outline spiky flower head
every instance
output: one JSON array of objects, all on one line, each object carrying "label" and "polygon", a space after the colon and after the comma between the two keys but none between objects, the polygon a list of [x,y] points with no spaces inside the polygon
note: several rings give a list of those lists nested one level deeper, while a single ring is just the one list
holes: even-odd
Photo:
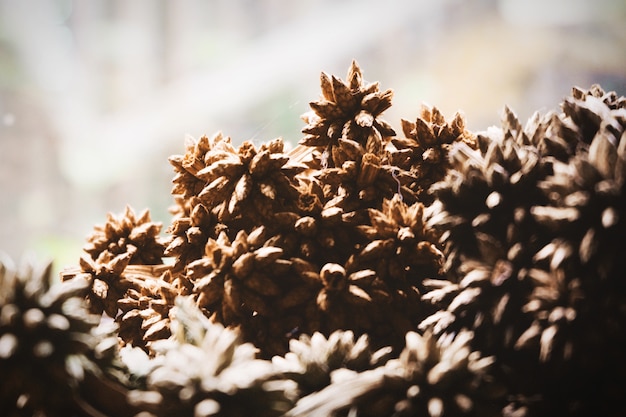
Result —
[{"label": "spiky flower head", "polygon": [[433,186],[433,193],[439,200],[434,204],[442,208],[431,218],[432,225],[441,232],[447,278],[443,280],[432,280],[424,282],[431,290],[422,299],[436,303],[440,309],[422,324],[422,329],[432,326],[437,334],[444,332],[455,333],[464,328],[475,330],[475,347],[489,354],[512,345],[529,323],[522,310],[532,287],[527,271],[534,255],[551,238],[530,213],[534,207],[547,201],[538,184],[552,173],[552,160],[539,154],[535,146],[518,144],[505,123],[505,130],[492,130],[487,137],[478,137],[480,143],[489,142],[488,146],[473,149],[462,143],[453,145],[453,168],[443,180]]},{"label": "spiky flower head", "polygon": [[365,83],[359,65],[353,60],[345,81],[325,73],[321,73],[321,80],[322,98],[318,101],[310,102],[312,111],[302,116],[307,125],[303,130],[305,136],[299,143],[303,145],[320,149],[323,153],[323,159],[320,163],[324,166],[340,166],[345,159],[342,140],[355,142],[363,146],[365,152],[380,155],[383,148],[383,139],[396,134],[388,123],[381,119],[380,115],[391,106],[392,90],[380,91],[378,83]]},{"label": "spiky flower head", "polygon": [[361,372],[341,370],[332,374],[331,383],[322,390],[301,398],[293,409],[287,415],[291,417],[300,416],[320,417],[325,416],[426,416],[434,417],[447,416],[499,416],[505,393],[489,373],[495,358],[482,356],[480,352],[471,350],[469,343],[473,333],[464,331],[458,334],[455,339],[438,340],[429,333],[423,335],[413,332],[406,333],[406,346],[398,358],[389,360],[382,366]]},{"label": "spiky flower head", "polygon": [[291,381],[284,379],[274,371],[271,362],[256,358],[257,350],[252,344],[242,342],[239,332],[208,320],[197,308],[192,299],[180,297],[172,313],[174,332],[173,338],[155,343],[156,357],[150,358],[143,351],[127,349],[123,354],[130,368],[143,382],[143,386],[128,393],[128,401],[148,416],[243,416],[247,415],[270,416],[279,416],[289,409],[295,395],[295,384]]},{"label": "spiky flower head", "polygon": [[[279,138],[266,142],[258,148],[250,141],[246,141],[236,148],[230,138],[218,133],[210,140],[203,137],[195,146],[189,148],[186,154],[172,159],[176,172],[174,192],[178,202],[174,218],[167,232],[171,235],[164,254],[174,257],[173,274],[183,273],[188,264],[200,258],[209,239],[216,239],[222,231],[229,233],[229,238],[233,239],[239,230],[249,231],[256,225],[270,222],[275,212],[293,209],[298,198],[295,174],[305,167],[291,162],[284,152],[284,141]],[[193,188],[182,178],[193,177]]]},{"label": "spiky flower head", "polygon": [[[462,327],[475,330],[473,346],[496,356],[498,365],[507,376],[510,391],[518,395],[508,408],[505,415],[584,415],[599,411],[624,410],[615,392],[623,392],[622,382],[613,385],[611,375],[623,374],[626,362],[621,348],[624,344],[624,288],[621,277],[625,266],[621,241],[622,230],[624,161],[624,129],[626,118],[620,101],[596,89],[584,94],[578,88],[563,104],[564,114],[542,120],[536,117],[523,130],[507,110],[502,135],[490,135],[504,142],[502,157],[510,163],[493,165],[496,143],[479,139],[479,150],[463,166],[491,167],[485,170],[466,169],[456,185],[440,196],[444,207],[452,208],[450,195],[462,196],[466,209],[451,218],[444,209],[439,224],[452,226],[445,235],[451,279],[427,281],[431,290],[422,299],[434,302],[442,308],[422,323],[421,329],[431,329],[438,334],[453,334]],[[520,168],[510,176],[511,150],[517,150]],[[477,197],[486,199],[483,208],[473,203]],[[525,150],[526,156],[521,158],[519,150]]]},{"label": "spiky flower head", "polygon": [[17,268],[7,256],[0,258],[0,372],[2,379],[0,386],[0,411],[7,416],[66,416],[79,412],[83,405],[79,397],[79,389],[87,373],[100,377],[103,368],[112,358],[117,346],[117,339],[112,333],[112,329],[106,330],[99,326],[100,317],[89,312],[83,294],[89,282],[78,279],[66,284],[53,281],[50,274],[51,264],[38,264],[27,259]]},{"label": "spiky flower head", "polygon": [[191,137],[186,137],[186,151],[184,155],[174,155],[170,156],[169,161],[174,169],[175,175],[172,181],[173,185],[171,192],[172,196],[179,197],[176,200],[177,204],[172,209],[175,214],[181,213],[188,214],[192,211],[189,203],[191,198],[198,195],[206,185],[206,181],[198,175],[198,172],[205,168],[231,150],[232,146],[230,138],[219,132],[211,137],[203,136],[197,140]]},{"label": "spiky flower head", "polygon": [[432,198],[427,195],[431,185],[443,179],[450,167],[449,153],[453,143],[460,142],[474,148],[476,147],[476,136],[465,128],[465,119],[461,113],[457,112],[451,121],[447,121],[437,107],[433,107],[423,104],[420,113],[415,122],[402,119],[402,128],[405,138],[391,137],[391,143],[387,147],[389,163],[403,173],[400,178],[405,186],[418,196],[419,200],[427,204],[432,203]]},{"label": "spiky flower head", "polygon": [[192,294],[198,306],[217,321],[230,326],[239,326],[245,341],[255,341],[265,357],[286,352],[288,338],[287,334],[295,328],[307,332],[311,330],[305,319],[306,303],[314,299],[316,290],[320,285],[318,277],[311,273],[316,267],[303,259],[289,256],[283,248],[274,244],[281,241],[268,233],[267,228],[263,226],[254,229],[249,234],[241,230],[232,242],[224,232],[216,239],[208,240],[203,258],[189,264],[186,275],[193,287]]},{"label": "spiky flower head", "polygon": [[[290,167],[286,166],[289,158],[284,152],[284,145],[281,137],[261,145],[258,150],[252,142],[245,141],[236,150],[230,146],[223,150],[223,155],[210,153],[214,161],[197,174],[205,181],[206,185],[198,196],[211,212],[216,213],[219,221],[228,221],[231,225],[237,218],[244,222],[244,227],[269,217],[271,213],[296,198],[297,194],[291,182],[292,173]],[[244,211],[247,206],[254,206],[256,214]]]},{"label": "spiky flower head", "polygon": [[274,356],[272,361],[277,370],[298,383],[299,391],[299,396],[303,397],[327,386],[331,381],[332,372],[339,369],[345,369],[360,372],[380,366],[389,358],[392,351],[391,347],[384,347],[374,351],[369,344],[369,337],[365,334],[355,338],[354,332],[350,331],[335,330],[327,338],[319,331],[310,336],[302,333],[299,338],[290,339],[289,350],[284,356]]},{"label": "spiky flower head", "polygon": [[439,236],[435,229],[427,224],[430,213],[425,213],[425,207],[422,203],[406,204],[400,194],[396,194],[393,198],[384,200],[380,210],[372,208],[368,210],[370,219],[368,223],[357,226],[358,230],[366,236],[368,244],[359,253],[355,254],[354,261],[368,266],[377,271],[379,277],[390,282],[405,282],[409,285],[414,285],[422,292],[421,280],[427,278],[433,278],[438,276],[442,267],[443,255],[438,246],[438,240]]},{"label": "spiky flower head", "polygon": [[127,206],[123,214],[117,216],[111,213],[107,214],[107,222],[103,225],[96,225],[89,236],[83,249],[84,253],[80,258],[78,267],[65,267],[61,273],[62,281],[68,281],[74,279],[85,279],[91,284],[84,295],[88,298],[91,311],[100,314],[104,312],[111,317],[116,317],[118,312],[117,301],[122,298],[129,289],[140,290],[141,286],[124,272],[129,265],[149,268],[163,264],[165,245],[164,239],[160,237],[161,224],[151,221],[149,210],[144,210],[138,217],[131,207]]},{"label": "spiky flower head", "polygon": [[124,212],[120,216],[108,212],[106,224],[96,226],[89,236],[83,250],[90,255],[93,260],[97,261],[100,257],[110,259],[127,253],[130,255],[129,264],[155,265],[161,264],[165,247],[163,239],[160,237],[161,223],[152,222],[148,208],[137,216],[131,207],[127,206]]},{"label": "spiky flower head", "polygon": [[[580,146],[569,160],[555,163],[554,174],[539,184],[550,200],[547,204],[535,207],[531,212],[537,222],[550,230],[553,239],[535,254],[536,267],[529,272],[534,284],[533,293],[524,309],[532,315],[533,323],[517,342],[518,348],[535,352],[545,369],[552,371],[543,378],[546,382],[546,400],[541,406],[557,414],[574,412],[584,414],[599,412],[606,415],[618,415],[624,412],[623,402],[618,398],[625,388],[619,377],[626,371],[626,359],[621,348],[626,342],[626,289],[623,280],[625,266],[623,236],[626,231],[624,217],[626,202],[624,191],[626,168],[626,103],[596,87],[584,94],[577,88],[563,106],[571,116],[584,141],[588,141],[589,146]],[[558,391],[551,388],[556,378],[564,381]]]}]

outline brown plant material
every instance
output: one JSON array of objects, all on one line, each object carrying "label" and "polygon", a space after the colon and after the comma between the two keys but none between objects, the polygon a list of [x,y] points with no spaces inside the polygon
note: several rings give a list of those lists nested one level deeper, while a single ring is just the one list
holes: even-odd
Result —
[{"label": "brown plant material", "polygon": [[295,383],[285,379],[275,371],[270,362],[258,359],[254,345],[243,341],[238,331],[206,320],[191,299],[180,298],[173,309],[173,324],[176,330],[172,338],[155,342],[156,357],[150,358],[140,351],[128,350],[124,353],[130,368],[137,366],[137,362],[144,363],[144,367],[136,370],[141,379],[138,388],[129,392],[127,401],[144,415],[153,416],[190,415],[217,416],[237,416],[250,415],[270,417],[283,415],[291,406],[295,395]]},{"label": "brown plant material", "polygon": [[320,417],[325,416],[428,416],[432,417],[476,415],[485,416],[500,416],[500,406],[503,402],[505,391],[492,378],[491,371],[495,358],[482,356],[480,352],[472,351],[469,342],[472,336],[471,332],[463,331],[452,340],[438,340],[430,334],[421,335],[415,332],[407,332],[404,349],[398,358],[387,361],[384,365],[357,373],[349,371],[335,373],[327,387],[301,399],[287,415],[291,417],[301,416]]},{"label": "brown plant material", "polygon": [[314,179],[307,178],[302,181],[296,212],[289,212],[277,213],[272,224],[280,225],[276,244],[283,248],[290,256],[302,258],[316,265],[320,265],[326,262],[344,262],[354,250],[356,246],[363,242],[355,235],[355,229],[343,209],[334,205],[337,200],[331,200],[323,204],[326,199],[320,182]]},{"label": "brown plant material", "polygon": [[173,279],[169,267],[163,265],[159,266],[129,266],[125,272],[125,277],[134,284],[117,302],[118,312],[116,320],[119,324],[119,337],[123,343],[142,348],[152,353],[150,344],[154,341],[168,338],[171,334],[169,313],[174,304],[177,296],[185,294],[187,287],[184,282],[184,277]]},{"label": "brown plant material", "polygon": [[[207,184],[198,195],[200,202],[205,205],[208,211],[214,213],[220,222],[228,221],[229,225],[240,226],[237,230],[250,230],[252,226],[270,218],[272,213],[283,210],[297,198],[297,191],[291,179],[300,168],[286,165],[290,157],[283,153],[284,147],[282,139],[278,138],[263,144],[258,150],[251,142],[245,141],[236,151],[229,141],[222,141],[223,145],[218,152],[210,152],[210,164],[196,174]],[[254,210],[244,211],[249,207],[254,207]]]},{"label": "brown plant material", "polygon": [[238,230],[251,230],[255,225],[267,222],[275,212],[288,209],[297,198],[295,174],[304,169],[304,165],[288,164],[289,158],[285,153],[283,140],[278,138],[263,144],[257,149],[251,142],[245,141],[236,150],[229,137],[218,133],[211,139],[204,137],[192,146],[188,146],[187,153],[170,159],[177,171],[172,192],[176,196],[177,204],[173,209],[175,216],[167,232],[171,234],[164,254],[175,257],[173,273],[183,273],[186,265],[200,258],[209,239],[216,239],[222,231],[232,231],[228,238],[233,239]]},{"label": "brown plant material", "polygon": [[302,334],[298,339],[294,338],[289,341],[289,351],[283,356],[276,356],[271,359],[275,368],[284,375],[297,382],[301,397],[323,389],[330,384],[333,372],[347,370],[357,372],[361,372],[381,366],[390,358],[392,350],[390,347],[383,347],[377,350],[373,350],[369,342],[369,337],[365,334],[355,338],[354,332],[350,330],[346,331],[338,330],[325,337],[321,332],[316,332],[311,335]]},{"label": "brown plant material", "polygon": [[322,98],[318,101],[310,102],[312,111],[304,115],[303,120],[308,124],[303,130],[305,136],[299,143],[305,146],[317,148],[323,152],[320,163],[324,167],[340,167],[346,160],[350,160],[351,148],[356,144],[362,146],[365,152],[380,156],[383,146],[383,139],[396,134],[388,123],[380,118],[381,114],[390,107],[393,94],[392,90],[380,91],[378,83],[365,84],[360,68],[354,60],[345,81],[325,73],[321,74]]},{"label": "brown plant material", "polygon": [[119,324],[118,333],[121,342],[148,349],[147,342],[169,337],[169,326],[168,311],[174,304],[175,296],[185,293],[180,279],[172,280],[168,265],[126,265],[128,254],[117,257],[104,264],[98,264],[85,255],[81,259],[80,267],[66,268],[61,272],[61,279],[65,282],[86,282],[83,295],[91,312],[98,314],[105,313]]},{"label": "brown plant material", "polygon": [[305,260],[285,257],[283,248],[274,246],[264,227],[258,227],[248,234],[241,230],[232,243],[223,232],[216,241],[212,239],[207,243],[205,255],[200,259],[189,264],[186,276],[193,285],[192,293],[199,307],[217,321],[229,325],[240,327],[244,338],[255,342],[263,351],[264,355],[271,355],[284,352],[287,344],[287,334],[294,329],[309,330],[304,317],[305,304],[312,298],[319,283],[315,276],[309,273],[314,267]]},{"label": "brown plant material", "polygon": [[342,265],[328,263],[323,265],[319,273],[323,286],[318,295],[316,301],[318,309],[323,313],[327,328],[323,330],[348,328],[350,324],[359,334],[367,330],[371,330],[371,317],[377,315],[377,306],[373,305],[370,285],[375,277],[374,271],[368,270],[358,271],[349,275]]},{"label": "brown plant material", "polygon": [[421,279],[437,277],[441,273],[443,262],[443,255],[438,246],[439,237],[433,228],[427,225],[427,217],[423,203],[406,204],[397,193],[392,199],[384,200],[381,209],[369,209],[370,223],[358,226],[359,231],[367,238],[368,243],[361,252],[353,255],[353,262],[363,266],[368,265],[377,271],[377,275],[383,280],[391,282],[405,282],[418,288],[421,293],[423,289]]},{"label": "brown plant material", "polygon": [[[552,233],[552,240],[536,252],[534,259],[541,268],[530,272],[535,284],[533,296],[525,307],[536,318],[533,326],[519,342],[520,345],[538,347],[541,360],[546,361],[552,358],[569,358],[573,355],[584,355],[586,366],[595,367],[588,362],[593,356],[583,350],[606,349],[598,346],[616,345],[621,342],[605,340],[588,345],[588,341],[605,336],[588,337],[604,326],[616,326],[618,322],[625,323],[623,313],[623,295],[620,278],[624,265],[621,242],[624,226],[619,214],[623,203],[623,194],[626,164],[626,101],[617,98],[614,93],[606,93],[596,84],[588,92],[575,88],[572,95],[564,100],[563,109],[581,134],[580,142],[587,142],[592,131],[593,135],[588,147],[579,146],[569,160],[555,162],[553,175],[543,181],[540,186],[549,198],[547,203],[533,208],[531,215]],[[599,302],[593,309],[599,316],[612,317],[610,325],[603,320],[587,316],[588,307],[582,305]],[[570,330],[574,324],[588,329],[580,333]],[[596,294],[605,294],[601,299],[595,300]],[[577,341],[571,337],[583,337]]]},{"label": "brown plant material", "polygon": [[111,258],[108,252],[104,252],[97,262],[90,257],[85,255],[80,258],[79,267],[69,267],[60,272],[62,281],[71,281],[77,279],[87,280],[90,283],[85,295],[89,302],[90,310],[95,313],[100,314],[105,313],[110,317],[116,317],[118,310],[117,301],[121,299],[128,290],[133,287],[133,283],[125,278],[124,272],[128,265],[132,255],[127,252]]},{"label": "brown plant material", "polygon": [[198,172],[211,164],[211,163],[228,154],[232,146],[229,137],[225,137],[219,132],[211,138],[203,136],[198,140],[188,137],[185,144],[186,150],[185,155],[176,155],[170,156],[169,161],[174,169],[175,175],[172,181],[174,185],[172,186],[171,194],[178,197],[176,206],[172,209],[175,214],[181,212],[188,215],[192,210],[186,204],[193,197],[198,195],[206,185],[206,181],[199,176]]},{"label": "brown plant material", "polygon": [[213,213],[196,197],[191,197],[187,206],[191,208],[190,213],[186,214],[181,212],[173,218],[171,225],[167,228],[167,233],[170,234],[164,254],[175,259],[172,269],[172,273],[182,273],[188,264],[202,257],[206,243],[209,239],[217,237],[220,231],[227,229],[225,225],[217,221],[217,216]]},{"label": "brown plant material", "polygon": [[492,264],[502,257],[518,263],[526,262],[543,242],[535,242],[532,248],[525,243],[532,240],[531,233],[538,233],[538,226],[530,213],[532,206],[545,203],[546,197],[538,187],[539,182],[552,173],[552,159],[539,154],[534,146],[518,144],[511,136],[498,131],[492,132],[490,136],[479,136],[479,141],[490,143],[487,148],[473,149],[461,143],[455,145],[452,150],[453,168],[444,180],[432,186],[432,191],[437,200],[435,206],[441,204],[443,209],[431,221],[439,230],[445,230],[446,270],[454,270],[466,257],[480,257]]},{"label": "brown plant material", "polygon": [[[423,106],[415,122],[402,120],[403,139],[380,116],[391,106],[392,92],[364,82],[358,63],[352,62],[346,81],[321,73],[322,98],[311,103],[301,144],[287,154],[281,138],[257,146],[248,140],[236,146],[223,134],[186,141],[186,154],[172,156],[174,205],[166,243],[159,239],[160,225],[151,221],[146,211],[137,217],[129,207],[120,218],[110,214],[105,225],[94,228],[78,267],[63,270],[62,280],[87,299],[92,312],[109,314],[119,324],[118,337],[128,355],[135,390],[127,399],[141,415],[193,414],[210,415],[412,416],[473,415],[520,417],[555,415],[623,415],[626,327],[623,248],[626,164],[626,100],[595,85],[589,90],[574,88],[557,113],[535,114],[523,126],[513,111],[505,106],[501,126],[472,134],[459,112],[448,122],[436,107]],[[13,350],[12,337],[0,335],[0,353]],[[1,306],[0,326],[11,317],[12,307]],[[388,358],[402,349],[398,359]]]},{"label": "brown plant material", "polygon": [[83,250],[89,254],[93,260],[97,261],[102,257],[109,259],[128,253],[130,255],[129,264],[148,265],[154,265],[162,263],[165,246],[160,234],[162,225],[151,221],[150,212],[146,209],[137,216],[131,207],[127,206],[123,214],[117,216],[111,213],[107,214],[107,222],[103,225],[96,225],[93,231],[88,237]]},{"label": "brown plant material", "polygon": [[[623,218],[624,204],[624,181],[626,169],[626,101],[593,85],[588,92],[576,88],[563,104],[563,110],[574,123],[582,144],[569,159],[554,163],[554,174],[539,184],[549,198],[549,203],[534,208],[531,213],[537,222],[548,229],[552,238],[534,257],[537,267],[529,272],[534,284],[533,293],[524,308],[533,318],[532,326],[517,340],[517,347],[534,353],[545,368],[553,370],[546,378],[545,400],[540,406],[555,414],[561,413],[562,407],[575,408],[588,415],[601,408],[603,414],[619,415],[625,411],[619,392],[624,392],[623,382],[614,383],[626,370],[626,361],[622,348],[626,342],[626,293],[623,281],[623,272],[626,267],[622,237],[626,231]],[[557,381],[563,381],[559,390],[553,389]]]},{"label": "brown plant material", "polygon": [[384,199],[390,199],[399,192],[402,196],[406,196],[408,202],[415,202],[415,196],[411,191],[400,187],[396,174],[398,170],[393,167],[382,164],[381,158],[371,153],[359,154],[357,159],[344,162],[341,167],[324,169],[315,176],[319,182],[324,185],[325,196],[327,200],[326,206],[332,206],[341,208],[345,214],[349,213],[353,216],[357,216],[356,222],[360,222],[367,218],[366,210],[370,208],[380,208]]},{"label": "brown plant material", "polygon": [[[445,261],[444,267],[445,275],[440,279],[424,280],[426,291],[421,301],[432,303],[435,311],[419,325],[422,331],[430,330],[439,337],[456,334],[463,329],[473,330],[472,347],[486,354],[511,354],[517,339],[528,329],[532,321],[523,308],[532,292],[532,281],[527,270],[533,266],[533,256],[549,239],[549,235],[531,214],[535,206],[543,204],[548,200],[538,185],[552,173],[553,159],[546,155],[541,155],[534,145],[521,141],[517,129],[519,125],[506,110],[502,129],[493,129],[477,135],[478,147],[474,149],[462,143],[455,143],[450,151],[452,167],[444,179],[433,186],[432,191],[437,200],[431,207],[434,213],[428,222],[440,231]],[[526,357],[515,357],[516,369],[523,369],[528,363]],[[525,384],[531,382],[520,376],[515,383]]]},{"label": "brown plant material", "polygon": [[446,180],[435,186],[435,193],[445,208],[438,217],[438,226],[447,229],[444,237],[449,279],[426,281],[431,290],[423,297],[441,308],[422,323],[421,328],[452,334],[465,327],[474,330],[473,348],[499,355],[511,391],[521,393],[505,410],[506,415],[552,415],[576,412],[582,414],[594,413],[600,397],[603,410],[624,410],[615,392],[624,389],[610,384],[606,375],[623,374],[626,363],[621,347],[626,342],[623,337],[625,295],[620,272],[626,268],[620,236],[624,233],[620,213],[623,207],[623,182],[626,115],[623,102],[595,87],[588,92],[576,89],[564,100],[562,113],[543,118],[534,115],[524,129],[507,108],[502,131],[491,130],[487,136],[478,135],[479,149],[475,152],[462,147],[454,156],[455,165]]},{"label": "brown plant material", "polygon": [[48,416],[76,415],[81,408],[78,392],[87,374],[98,375],[111,364],[116,353],[117,341],[113,328],[98,327],[100,317],[89,312],[83,296],[90,282],[83,278],[61,283],[51,278],[51,264],[39,265],[27,259],[17,266],[7,257],[0,253],[0,373],[3,379],[0,385],[0,409],[5,416],[43,415]]},{"label": "brown plant material", "polygon": [[418,196],[419,200],[429,204],[433,201],[426,193],[432,184],[443,179],[450,168],[449,153],[453,143],[463,143],[473,148],[476,148],[476,136],[465,128],[465,120],[461,113],[457,112],[451,122],[447,122],[437,107],[423,105],[415,122],[402,119],[402,128],[405,138],[395,137],[391,138],[391,143],[387,147],[389,164],[395,167],[403,173],[399,178],[402,184]]}]

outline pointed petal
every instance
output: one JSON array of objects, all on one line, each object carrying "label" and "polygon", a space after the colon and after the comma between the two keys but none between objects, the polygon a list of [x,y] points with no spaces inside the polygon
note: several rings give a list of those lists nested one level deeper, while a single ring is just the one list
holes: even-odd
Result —
[{"label": "pointed petal", "polygon": [[335,98],[333,90],[332,82],[328,74],[322,72],[320,77],[320,81],[322,93],[323,98],[328,101],[334,102]]},{"label": "pointed petal", "polygon": [[335,101],[340,109],[341,108],[344,113],[349,112],[355,107],[356,101],[351,90],[344,82],[334,76],[332,79],[333,87],[335,95]]},{"label": "pointed petal", "polygon": [[323,119],[335,119],[344,116],[343,108],[346,107],[338,103],[327,101],[317,101],[315,102],[310,102],[309,104],[312,109],[317,115]]},{"label": "pointed petal", "polygon": [[350,68],[347,75],[347,79],[351,89],[356,92],[360,87],[362,83],[362,75],[361,70],[356,60],[353,60]]}]

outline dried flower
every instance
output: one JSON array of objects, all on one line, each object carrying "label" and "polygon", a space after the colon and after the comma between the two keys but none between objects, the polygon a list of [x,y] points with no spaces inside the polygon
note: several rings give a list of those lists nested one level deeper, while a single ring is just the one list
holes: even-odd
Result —
[{"label": "dried flower", "polygon": [[309,103],[313,111],[302,116],[307,125],[303,130],[306,135],[299,143],[303,145],[318,148],[324,152],[324,167],[340,167],[348,158],[344,154],[350,154],[350,146],[346,146],[347,143],[355,143],[363,147],[365,152],[380,155],[383,147],[383,139],[396,134],[390,125],[379,117],[384,111],[390,107],[393,94],[392,90],[380,91],[378,83],[365,84],[358,64],[354,60],[348,72],[346,82],[322,72],[321,77],[322,100]]}]

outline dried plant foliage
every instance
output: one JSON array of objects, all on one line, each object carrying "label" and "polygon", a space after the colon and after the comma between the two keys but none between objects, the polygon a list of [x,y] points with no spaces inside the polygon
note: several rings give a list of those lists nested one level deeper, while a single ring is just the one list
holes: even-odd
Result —
[{"label": "dried plant foliage", "polygon": [[[500,126],[470,133],[460,112],[447,121],[436,107],[423,105],[414,121],[401,120],[402,138],[381,116],[392,104],[393,91],[365,81],[359,65],[353,61],[345,80],[321,73],[321,98],[310,103],[300,143],[288,153],[281,137],[257,146],[248,140],[236,145],[223,133],[186,140],[184,154],[169,157],[173,170],[171,221],[161,237],[161,224],[151,221],[148,210],[138,215],[129,207],[119,216],[109,214],[104,225],[94,227],[78,264],[61,272],[62,285],[88,310],[116,323],[117,365],[106,365],[101,378],[87,378],[75,395],[87,415],[156,416],[166,415],[369,416],[624,416],[626,330],[625,230],[626,99],[595,85],[588,90],[575,88],[556,111],[535,114],[523,125],[512,110],[505,106]],[[20,279],[4,278],[0,322],[0,363],[17,351],[13,343],[29,320],[15,327],[14,311],[43,309],[36,304],[14,307],[25,300],[39,297]],[[2,401],[25,401],[2,385]],[[41,386],[25,378],[23,386]]]},{"label": "dried plant foliage", "polygon": [[[108,314],[119,308],[126,341],[147,347],[154,334],[167,336],[167,309],[171,307],[171,291],[192,297],[209,318],[228,326],[238,326],[245,340],[254,342],[265,357],[286,353],[291,335],[320,331],[327,335],[336,330],[350,328],[358,335],[368,333],[374,346],[402,346],[405,332],[415,327],[425,313],[418,306],[422,280],[439,275],[443,256],[437,245],[437,234],[427,229],[424,208],[417,202],[418,194],[403,183],[424,159],[418,157],[401,167],[390,165],[394,131],[379,115],[391,105],[392,90],[380,91],[377,83],[367,84],[356,61],[352,63],[346,82],[322,73],[322,100],[311,103],[312,112],[307,118],[306,136],[295,150],[286,155],[280,137],[257,147],[248,141],[234,147],[230,138],[219,133],[210,138],[188,139],[185,154],[169,158],[175,170],[173,215],[163,256],[174,258],[172,267],[166,271],[166,296],[127,283],[121,265],[107,277],[94,265],[81,268],[112,288],[112,302],[100,296]],[[450,126],[437,111],[422,112],[434,139],[423,139],[430,147],[469,139],[459,115]],[[160,305],[159,315],[139,310],[148,304]],[[442,155],[440,171],[448,168]],[[422,134],[413,132],[413,138],[419,141]],[[384,228],[376,238],[376,228]],[[109,271],[108,263],[100,269]],[[147,326],[154,321],[158,327]]]},{"label": "dried plant foliage", "polygon": [[270,362],[256,358],[256,348],[250,343],[243,343],[238,332],[206,319],[191,300],[180,297],[172,311],[174,332],[173,337],[155,342],[154,347],[157,356],[149,357],[141,350],[128,349],[123,354],[129,366],[140,379],[139,386],[128,393],[128,401],[145,416],[279,416],[291,408],[295,395],[295,382],[283,378],[280,372],[276,371]]},{"label": "dried plant foliage", "polygon": [[416,194],[420,201],[426,204],[432,203],[432,198],[428,194],[430,186],[435,182],[442,180],[450,167],[449,158],[450,149],[454,143],[463,143],[472,148],[476,147],[476,136],[465,128],[465,118],[458,111],[450,122],[446,121],[438,108],[422,105],[420,113],[415,122],[402,119],[401,121],[404,138],[392,137],[388,148],[390,165],[397,167],[404,171],[402,179],[403,185]]},{"label": "dried plant foliage", "polygon": [[89,283],[83,279],[76,279],[69,283],[57,283],[51,276],[51,263],[40,265],[27,258],[18,266],[2,253],[0,260],[0,374],[2,378],[0,385],[0,412],[6,417],[35,415],[54,416],[77,415],[86,406],[78,395],[87,375],[102,377],[105,369],[111,364],[116,353],[117,338],[113,329],[99,326],[100,317],[89,313],[83,294]]},{"label": "dried plant foliage", "polygon": [[123,214],[119,216],[109,213],[105,224],[95,226],[84,247],[84,251],[89,254],[94,261],[102,263],[100,259],[111,259],[119,255],[128,254],[130,258],[128,264],[147,265],[161,264],[165,246],[160,234],[161,230],[161,223],[152,222],[149,210],[145,210],[137,216],[131,207],[127,206]]},{"label": "dried plant foliage", "polygon": [[473,151],[461,145],[453,160],[456,165],[444,180],[432,187],[442,209],[437,220],[438,227],[444,229],[447,279],[427,281],[430,291],[423,296],[440,309],[421,323],[421,330],[431,329],[437,334],[454,334],[464,327],[476,332],[472,344],[475,349],[499,356],[501,366],[511,385],[510,391],[521,393],[507,408],[509,415],[587,415],[599,412],[617,416],[625,409],[619,398],[626,386],[607,382],[623,375],[626,362],[623,355],[626,295],[623,284],[624,254],[622,217],[624,210],[623,182],[626,112],[625,100],[594,85],[588,92],[574,87],[571,97],[564,99],[561,112],[542,118],[535,114],[524,129],[508,108],[501,129],[493,129],[486,135],[478,135],[479,149]]},{"label": "dried plant foliage", "polygon": [[338,330],[331,333],[328,338],[317,331],[310,336],[303,333],[298,339],[291,339],[289,343],[289,351],[283,356],[276,356],[272,358],[273,366],[286,377],[296,382],[298,387],[298,396],[303,397],[324,388],[330,384],[333,372],[338,370],[360,372],[377,367],[385,363],[390,358],[392,350],[389,346],[374,351],[370,345],[368,336],[364,334],[356,339],[352,330],[344,331]]},{"label": "dried plant foliage", "polygon": [[322,99],[310,103],[312,111],[302,116],[307,125],[303,130],[304,136],[300,141],[301,145],[312,147],[321,152],[320,163],[322,167],[341,167],[346,160],[355,160],[352,154],[355,147],[359,147],[366,153],[379,154],[382,150],[384,140],[396,134],[393,128],[379,116],[390,107],[393,94],[392,90],[380,91],[378,83],[366,83],[357,62],[353,61],[345,81],[325,73],[321,74],[320,80],[322,92]]},{"label": "dried plant foliage", "polygon": [[406,333],[406,345],[398,357],[388,361],[383,365],[359,372],[343,369],[332,372],[330,384],[323,389],[300,399],[296,405],[287,415],[291,417],[302,416],[428,416],[432,417],[449,416],[501,416],[499,406],[506,391],[491,378],[490,370],[496,358],[483,356],[477,351],[472,351],[469,344],[473,334],[464,330],[454,339],[436,339],[430,332],[423,335],[413,332]]}]

